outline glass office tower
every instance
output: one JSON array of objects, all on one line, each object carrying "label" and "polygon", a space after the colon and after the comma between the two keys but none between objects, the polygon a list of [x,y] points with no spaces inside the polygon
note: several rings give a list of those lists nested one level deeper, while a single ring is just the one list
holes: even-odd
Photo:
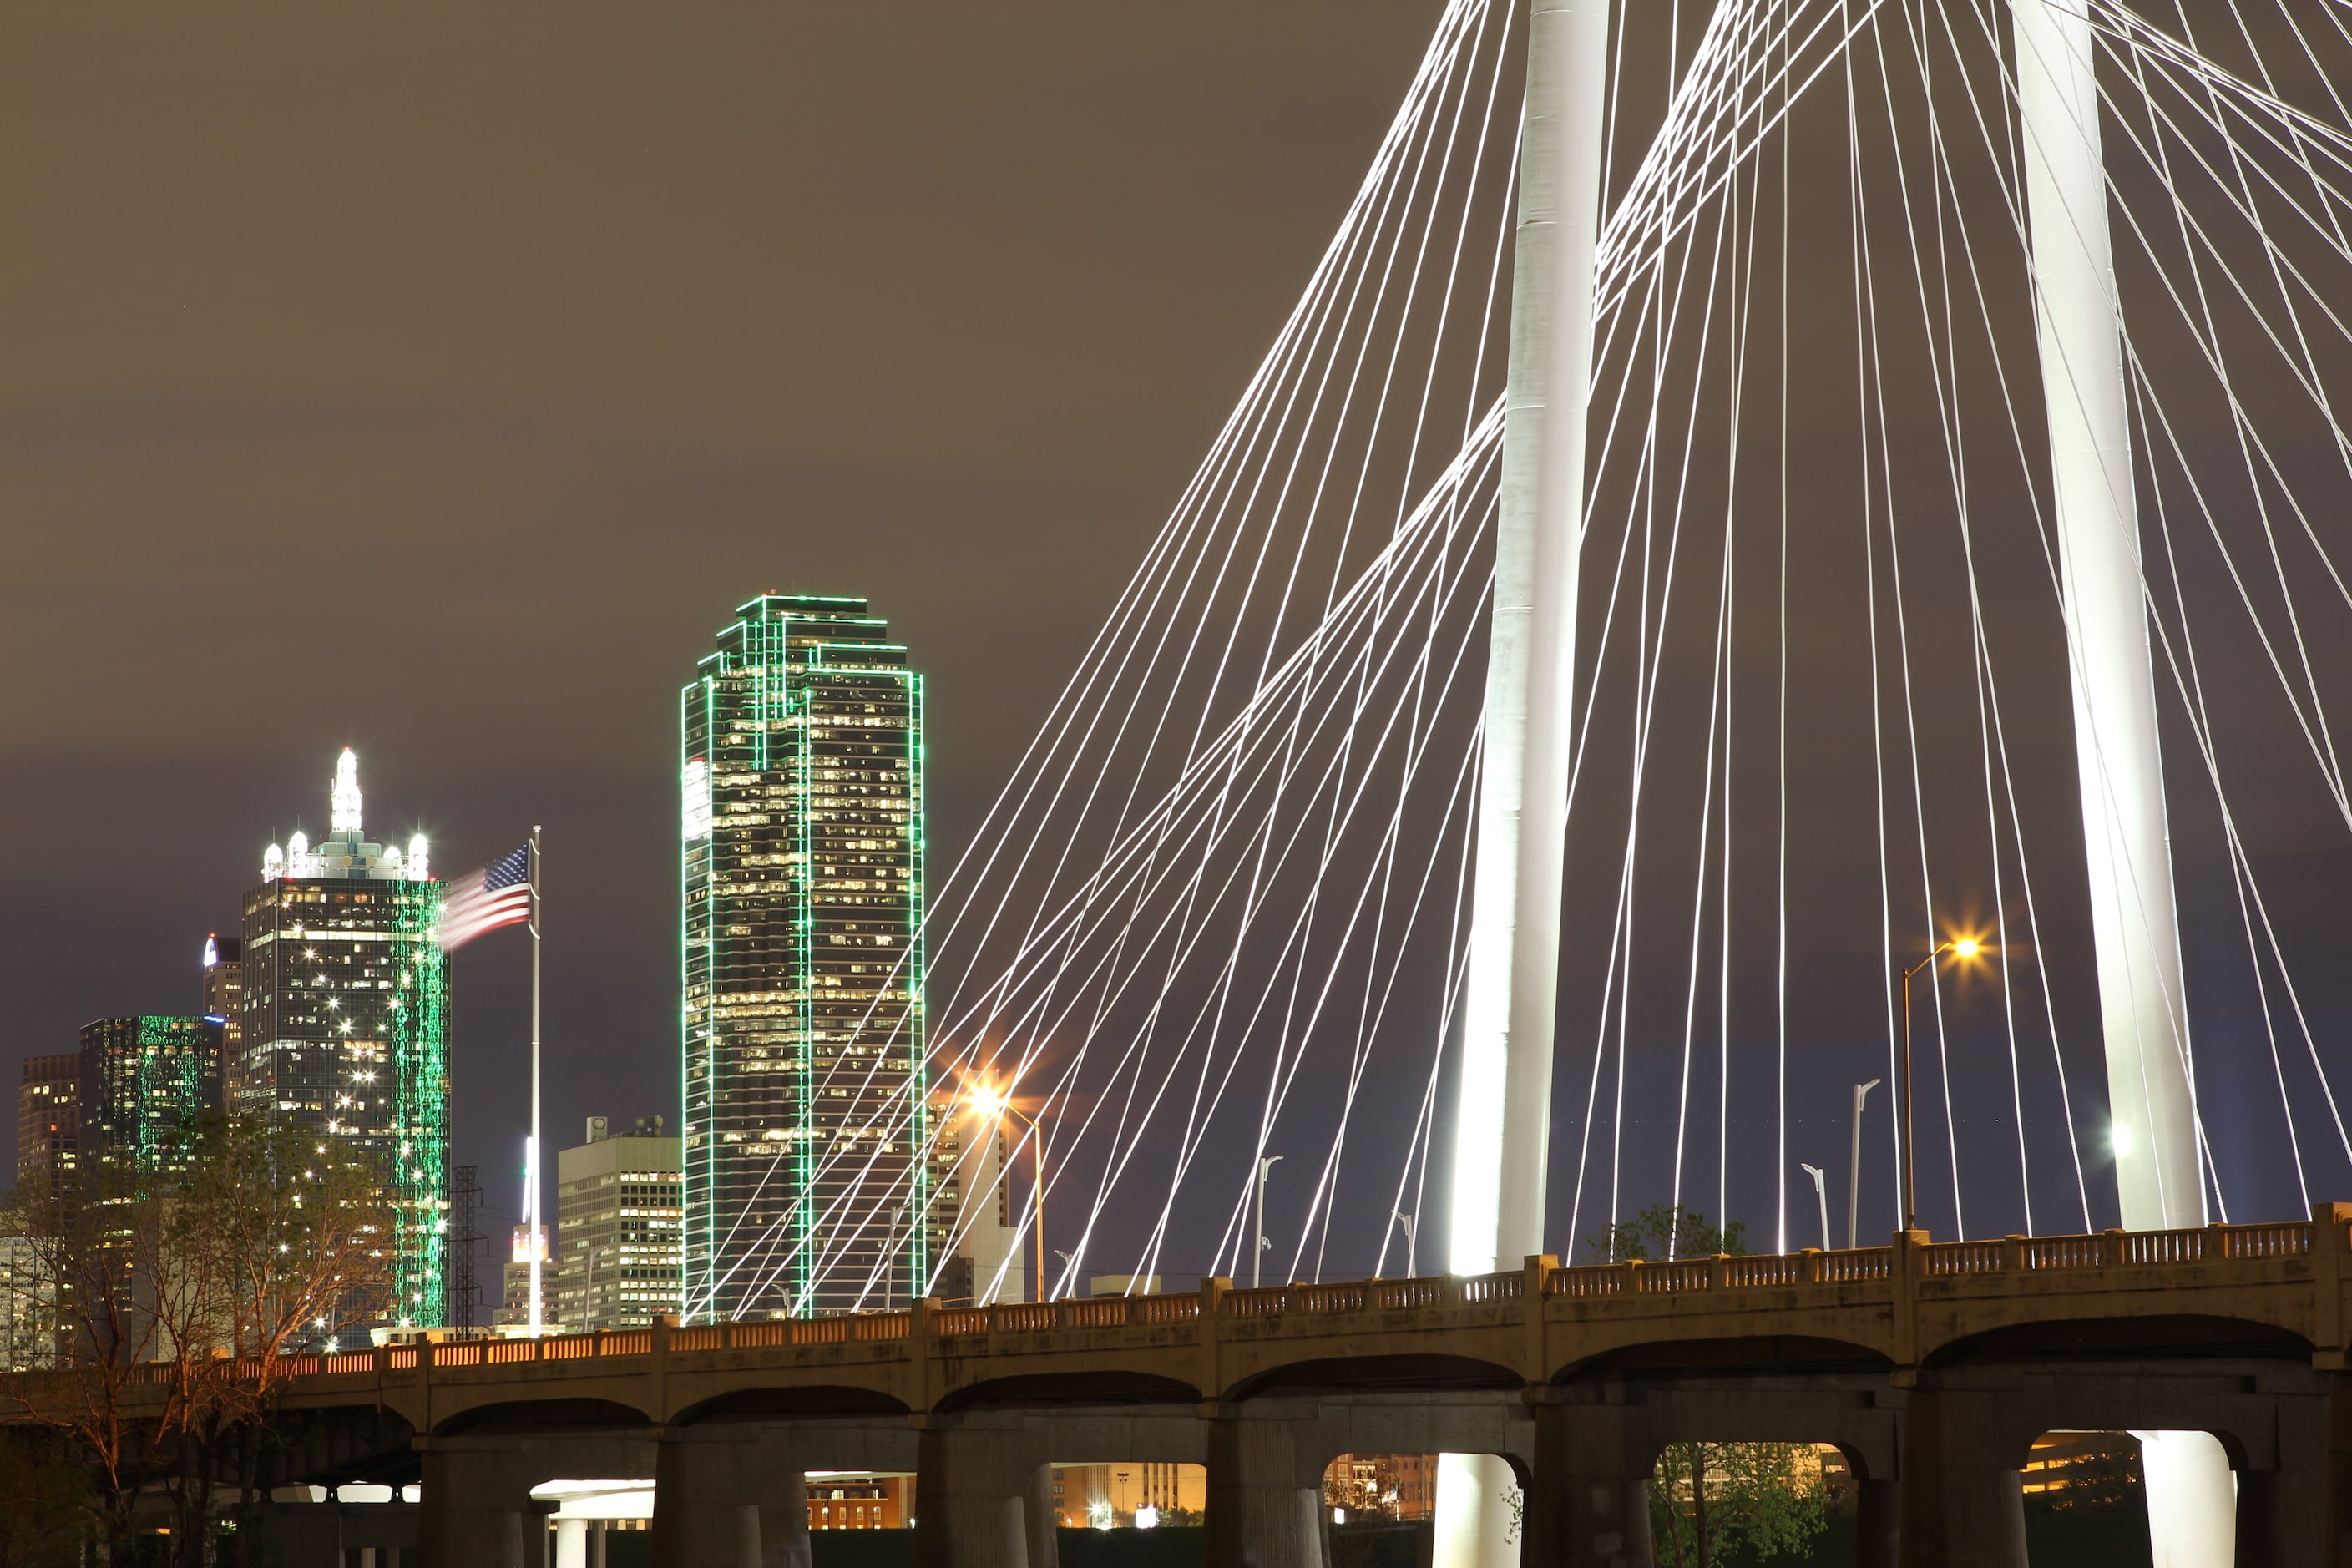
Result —
[{"label": "glass office tower", "polygon": [[767,595],[742,605],[681,696],[683,1088],[686,1308],[696,1321],[900,1305],[929,1280],[934,1243],[921,989],[924,847],[921,679],[863,598]]},{"label": "glass office tower", "polygon": [[261,882],[245,895],[241,956],[243,1028],[226,1074],[229,1102],[237,1109],[339,1139],[376,1159],[386,1181],[394,1207],[394,1298],[384,1315],[393,1323],[437,1325],[446,1321],[444,1233],[447,1205],[446,960],[437,942],[442,886],[431,877],[425,837],[413,837],[406,851],[363,839],[356,756],[343,750],[331,793],[331,833],[313,846],[301,832],[265,851]]}]

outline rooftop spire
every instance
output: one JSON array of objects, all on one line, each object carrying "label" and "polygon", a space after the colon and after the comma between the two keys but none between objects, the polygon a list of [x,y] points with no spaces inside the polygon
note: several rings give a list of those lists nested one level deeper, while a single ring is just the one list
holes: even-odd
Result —
[{"label": "rooftop spire", "polygon": [[336,834],[358,834],[362,827],[362,794],[358,781],[358,763],[354,752],[347,745],[339,756],[331,798],[331,831]]}]

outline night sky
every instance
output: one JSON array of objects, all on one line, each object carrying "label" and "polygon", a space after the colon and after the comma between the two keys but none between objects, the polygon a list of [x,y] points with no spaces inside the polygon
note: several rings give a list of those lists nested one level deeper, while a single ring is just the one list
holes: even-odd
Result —
[{"label": "night sky", "polygon": [[[961,847],[1273,338],[1358,183],[1429,36],[1433,0],[1169,7],[1016,5],[409,6],[387,15],[296,6],[19,8],[0,60],[0,657],[11,673],[1,726],[0,1062],[68,1049],[91,1016],[194,1010],[205,933],[232,931],[267,843],[323,827],[337,750],[358,749],[372,835],[430,834],[445,877],[546,831],[548,1138],[575,1142],[584,1116],[677,1116],[676,694],[735,606],[762,590],[865,595],[927,674],[933,867]],[[1874,861],[1856,858],[1871,732],[1850,701],[1870,658],[1859,625],[1812,619],[1793,635],[1829,698],[1793,713],[1793,849],[1833,892],[1795,912],[1825,971],[1797,1047],[1791,1156],[1843,1166],[1845,1086],[1886,1062]],[[2337,991],[2352,857],[2253,646],[2215,647],[2215,678],[2253,696],[2224,715],[2244,831],[2332,1072],[2352,1017]],[[2201,1045],[2237,1054],[2205,1110],[2244,1217],[2296,1209],[2239,911],[2190,751],[2168,731],[2192,1013]],[[2055,1021],[2071,1061],[2095,1074],[2097,1050],[2064,685],[2046,573],[2022,548],[1990,572],[1998,634],[2046,674],[2013,688],[2023,814],[2040,837]],[[1791,430],[1800,580],[1856,593],[1864,559],[1834,465],[1853,447],[1843,187],[1811,182],[1791,201],[1800,235],[1830,259],[1799,259]],[[528,944],[500,932],[453,959],[454,1161],[482,1167],[489,1229],[512,1214],[525,1114]],[[1617,833],[1599,785],[1599,826],[1572,834],[1557,1148],[1582,1112]],[[1965,610],[1949,540],[1917,555],[1923,647],[1958,647]],[[1741,952],[1772,940],[1764,823],[1742,807]],[[1972,728],[1927,742],[1925,813],[1979,794]],[[1879,457],[1900,477],[1939,452],[1930,414],[1895,416]],[[2331,700],[2352,670],[2352,621],[2339,604],[2312,636]],[[1955,1038],[1987,1051],[2002,1026],[1992,988],[1959,984]],[[2015,1137],[1998,1071],[1958,1111],[1969,1139]],[[1636,984],[1674,1008],[1681,950],[1651,941]],[[2286,470],[2340,498],[2332,445],[2284,447]],[[1743,691],[1762,693],[1769,626],[1751,616],[1737,633]],[[2315,1183],[2352,1196],[2352,1163],[2331,1133],[2305,1152]],[[1961,875],[1937,918],[1990,921],[1994,890]],[[1769,995],[1748,985],[1729,1027],[1744,1044],[1769,1035]],[[2185,598],[2233,614],[2210,561],[2192,561]],[[1802,153],[1842,170],[1845,132],[1810,124]],[[2309,1064],[2290,1064],[2313,1133],[2327,1126]],[[2193,458],[2236,461],[2211,423],[2187,434]],[[1761,1149],[1762,1104],[1740,1102],[1731,1142]],[[1636,1076],[1671,1074],[1664,1036],[1637,1044]],[[2023,491],[1977,503],[2022,539]],[[1705,669],[1676,668],[1668,703],[1704,700]],[[1969,407],[1980,442],[2011,439],[1994,408]],[[1661,876],[1688,879],[1689,848],[1658,850]],[[2341,506],[2320,523],[2345,561]]]},{"label": "night sky", "polygon": [[[11,1105],[18,1056],[68,1049],[90,1016],[195,1010],[204,935],[230,929],[273,835],[322,829],[336,750],[358,748],[372,832],[432,834],[444,875],[504,853],[541,821],[547,840],[550,1142],[576,1142],[584,1115],[677,1117],[675,695],[735,605],[766,589],[867,595],[930,679],[932,839],[951,851],[978,816],[1241,387],[1335,222],[1426,40],[1426,5],[1110,7],[1042,5],[435,6],[377,15],[296,5],[20,10],[0,64],[0,513],[8,685],[0,769],[12,828],[0,849],[0,983]],[[510,1211],[525,1095],[527,944],[503,932],[454,958],[455,1160],[481,1164],[490,1211]]]}]

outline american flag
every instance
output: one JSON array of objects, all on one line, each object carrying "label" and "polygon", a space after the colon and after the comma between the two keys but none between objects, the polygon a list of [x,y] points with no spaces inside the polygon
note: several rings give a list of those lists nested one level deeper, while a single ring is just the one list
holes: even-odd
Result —
[{"label": "american flag", "polygon": [[530,920],[532,893],[530,882],[530,848],[528,844],[488,866],[452,880],[445,896],[439,939],[443,951],[452,951],[491,931]]}]

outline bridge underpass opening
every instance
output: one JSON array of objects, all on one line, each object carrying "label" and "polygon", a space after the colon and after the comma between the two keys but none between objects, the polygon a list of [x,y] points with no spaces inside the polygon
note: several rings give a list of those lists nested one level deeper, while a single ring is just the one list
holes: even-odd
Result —
[{"label": "bridge underpass opening", "polygon": [[[1693,1440],[1668,1443],[1654,1464],[1645,1499],[1650,1560],[1663,1568],[1687,1568],[1726,1561],[1821,1564],[1893,1564],[1893,1495],[1885,1488],[1865,1496],[1860,1465],[1835,1444],[1813,1442],[1726,1442]],[[1878,1555],[1864,1551],[1864,1535],[1877,1536]]]},{"label": "bridge underpass opening", "polygon": [[[552,1506],[546,1521],[547,1544],[541,1560],[556,1568],[640,1568],[651,1561],[650,1526],[655,1506],[654,1478],[560,1479],[538,1484],[530,1490],[534,1502]],[[626,1537],[615,1548],[615,1535]]]},{"label": "bridge underpass opening", "polygon": [[1041,1470],[1033,1493],[1051,1528],[1029,1534],[1027,1568],[1188,1568],[1204,1562],[1208,1475],[1202,1464],[1177,1461],[1091,1461],[1056,1459]]},{"label": "bridge underpass opening", "polygon": [[[2150,1563],[2155,1568],[2228,1568],[2237,1558],[2237,1478],[2221,1441],[2207,1432],[2052,1430],[2036,1438],[2020,1479],[2026,1559],[2034,1568],[2091,1561]],[[2167,1499],[2160,1531],[2151,1529],[2151,1498]]]},{"label": "bridge underpass opening", "polygon": [[866,1471],[808,1471],[803,1476],[808,1529],[811,1532],[891,1531],[910,1531],[917,1515],[916,1477],[911,1473]]},{"label": "bridge underpass opening", "polygon": [[1328,1568],[1409,1568],[1432,1560],[1439,1479],[1439,1455],[1403,1453],[1343,1453],[1326,1468],[1321,1493],[1327,1528],[1325,1559]]}]

